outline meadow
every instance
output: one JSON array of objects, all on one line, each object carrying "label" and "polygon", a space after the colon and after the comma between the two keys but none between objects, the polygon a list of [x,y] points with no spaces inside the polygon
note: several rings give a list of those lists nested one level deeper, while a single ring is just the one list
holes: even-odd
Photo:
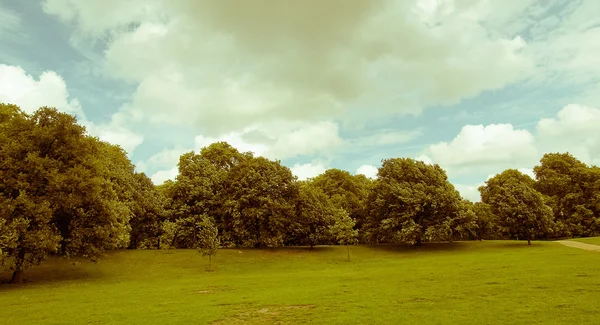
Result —
[{"label": "meadow", "polygon": [[571,240],[581,242],[585,243],[590,244],[600,245],[600,237],[587,237],[585,238],[576,238]]},{"label": "meadow", "polygon": [[[347,261],[345,246],[327,246],[313,248],[245,249],[220,249],[213,259],[214,272],[207,271],[208,259],[194,250],[126,250],[110,252],[96,264],[81,260],[50,259],[41,265],[26,271],[27,284],[19,285],[0,284],[0,322],[6,324],[328,324],[597,324],[600,317],[600,253],[566,247],[554,242],[534,242],[530,247],[524,241],[486,241],[425,244],[422,248],[399,245],[363,245],[351,247],[351,262]],[[0,273],[2,281],[9,280],[10,273]]]}]

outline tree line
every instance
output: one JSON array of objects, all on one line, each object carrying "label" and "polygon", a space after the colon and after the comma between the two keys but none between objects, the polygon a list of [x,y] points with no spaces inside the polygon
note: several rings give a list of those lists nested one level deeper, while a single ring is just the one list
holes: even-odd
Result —
[{"label": "tree line", "polygon": [[255,156],[250,152],[241,152],[224,142],[213,143],[197,152],[187,152],[180,157],[176,179],[157,186],[143,173],[138,173],[122,148],[88,135],[72,116],[44,106],[30,115],[13,105],[0,104],[0,260],[3,266],[13,271],[12,282],[22,282],[23,270],[41,262],[50,255],[77,256],[95,260],[106,250],[123,248],[144,249],[195,248],[211,259],[218,247],[265,247],[368,243],[405,243],[416,245],[429,241],[500,239],[521,239],[525,240],[597,235],[600,231],[600,168],[586,165],[568,153],[546,153],[534,169],[536,180],[516,170],[509,169],[491,178],[480,188],[481,202],[474,203],[462,198],[440,166],[406,158],[384,159],[375,180],[333,168],[309,180],[299,181],[282,162]]}]

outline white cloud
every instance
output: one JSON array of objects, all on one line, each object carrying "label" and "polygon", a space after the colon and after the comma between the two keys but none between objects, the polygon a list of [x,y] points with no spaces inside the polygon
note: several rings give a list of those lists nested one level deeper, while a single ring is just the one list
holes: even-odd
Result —
[{"label": "white cloud", "polygon": [[77,99],[70,99],[64,79],[59,75],[53,71],[46,71],[42,73],[38,79],[28,74],[20,67],[0,64],[0,102],[11,103],[20,106],[24,112],[31,113],[43,106],[55,107],[59,110],[63,112],[76,115],[81,121],[86,119],[80,104]]},{"label": "white cloud", "polygon": [[462,197],[469,200],[473,202],[477,202],[481,200],[480,194],[478,188],[483,185],[484,185],[484,183],[480,183],[475,185],[453,184],[457,191],[458,190]]},{"label": "white cloud", "polygon": [[137,161],[136,166],[137,171],[144,172],[148,172],[152,170],[158,170],[169,169],[177,166],[181,155],[192,150],[180,147],[165,149],[153,155],[145,161]]},{"label": "white cloud", "polygon": [[375,166],[371,165],[362,165],[357,169],[356,174],[361,174],[366,176],[366,177],[374,179],[377,178],[378,170],[379,169]]},{"label": "white cloud", "polygon": [[86,127],[88,133],[98,137],[102,140],[119,145],[130,154],[137,146],[143,142],[143,137],[114,121],[104,124],[96,124],[86,119],[84,112],[78,100],[70,96],[64,79],[54,71],[44,71],[38,79],[28,74],[20,67],[0,64],[0,102],[10,103],[19,106],[25,113],[31,113],[43,106],[53,107],[62,112],[74,115],[78,118],[78,123]]},{"label": "white cloud", "polygon": [[304,180],[318,176],[318,175],[323,173],[327,170],[324,165],[320,163],[312,164],[314,163],[308,163],[304,164],[296,164],[290,168],[294,175],[298,177],[299,180]]},{"label": "white cloud", "polygon": [[575,104],[571,104],[566,106],[558,112],[555,118],[542,118],[537,125],[538,144],[543,152],[561,152],[568,151],[586,163],[593,164],[600,164],[600,133],[598,133],[598,127],[600,124],[600,109]]},{"label": "white cloud", "polygon": [[150,178],[153,182],[155,185],[159,185],[163,183],[167,180],[173,180],[177,177],[178,173],[178,169],[179,168],[175,167],[167,170],[160,170],[151,175]]},{"label": "white cloud", "polygon": [[[205,135],[215,137],[242,129],[263,121],[267,118],[311,122],[321,119],[352,118],[346,108],[361,103],[371,115],[387,112],[417,114],[429,105],[449,105],[487,90],[497,89],[526,77],[533,62],[520,52],[527,46],[520,37],[491,36],[482,24],[492,11],[487,3],[447,3],[434,5],[405,1],[374,1],[349,3],[345,1],[308,1],[285,5],[275,2],[250,3],[180,1],[114,1],[92,3],[69,0],[45,0],[44,10],[77,27],[78,33],[108,41],[104,61],[107,71],[115,77],[135,82],[139,85],[131,103],[122,107],[122,114],[156,123],[199,126]],[[398,141],[395,137],[383,141]],[[401,94],[409,88],[411,93]]]},{"label": "white cloud", "polygon": [[421,161],[425,163],[430,165],[434,164],[433,160],[428,156],[423,154],[421,154],[414,159],[420,161]]},{"label": "white cloud", "polygon": [[424,154],[444,168],[451,174],[458,175],[481,171],[486,172],[508,168],[515,165],[521,165],[529,166],[539,159],[534,136],[526,130],[515,129],[509,124],[491,124],[486,126],[480,125],[467,125],[463,127],[458,135],[450,142],[442,142],[428,146]]}]

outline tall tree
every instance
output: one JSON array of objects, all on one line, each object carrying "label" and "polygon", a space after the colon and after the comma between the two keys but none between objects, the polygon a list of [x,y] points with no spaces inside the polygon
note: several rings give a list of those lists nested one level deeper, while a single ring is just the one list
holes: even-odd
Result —
[{"label": "tall tree", "polygon": [[289,168],[281,165],[279,161],[271,161],[263,157],[259,157],[246,160],[233,167],[224,181],[223,194],[225,201],[223,208],[227,213],[223,222],[231,225],[234,242],[238,245],[249,246],[278,246],[283,244],[290,222],[294,216],[294,205],[298,196],[298,185]]},{"label": "tall tree", "polygon": [[13,270],[13,283],[22,281],[23,270],[32,265],[38,264],[50,254],[56,252],[68,256],[81,256],[94,260],[100,256],[104,250],[126,245],[129,239],[129,219],[131,215],[126,199],[129,195],[128,188],[133,167],[121,149],[85,135],[85,129],[78,125],[75,118],[44,106],[29,116],[13,105],[0,105],[0,210],[0,221],[12,234],[5,236],[12,239],[2,244],[3,258],[2,263]]},{"label": "tall tree", "polygon": [[547,153],[542,158],[539,165],[533,168],[537,181],[534,187],[540,192],[548,197],[548,204],[553,210],[556,223],[557,235],[568,236],[589,236],[600,234],[600,210],[597,204],[600,190],[600,173],[598,167],[589,167],[568,153]]},{"label": "tall tree", "polygon": [[445,171],[437,165],[429,165],[422,162],[407,158],[384,159],[382,166],[378,172],[378,178],[375,182],[369,198],[368,209],[370,213],[369,218],[369,234],[375,241],[402,242],[419,245],[425,240],[435,240],[441,238],[447,238],[454,230],[453,221],[461,218],[461,198],[459,193],[448,180]]},{"label": "tall tree", "polygon": [[517,170],[509,169],[489,179],[484,186],[478,188],[481,194],[482,202],[489,205],[493,214],[497,216],[498,223],[509,236],[526,239],[530,245],[532,239],[546,236],[552,232],[553,222],[552,210],[546,203],[543,195],[534,189],[534,180],[528,176],[523,174]]},{"label": "tall tree", "polygon": [[165,205],[165,198],[148,177],[143,173],[135,173],[135,189],[131,206],[132,217],[129,223],[131,227],[130,242],[130,248],[159,248],[159,237],[161,234],[161,223],[165,217],[164,207]]},{"label": "tall tree", "polygon": [[352,175],[347,171],[336,169],[330,169],[310,180],[314,185],[322,190],[330,199],[337,208],[341,208],[347,211],[351,217],[356,221],[356,228],[361,229],[366,219],[366,204],[371,186],[373,181],[362,175]]},{"label": "tall tree", "polygon": [[292,244],[301,245],[309,245],[312,249],[314,245],[329,243],[331,239],[330,227],[334,225],[337,210],[330,200],[321,189],[308,182],[302,182],[299,187],[299,193],[298,200],[296,204],[296,214],[289,227],[291,233],[289,240]]}]

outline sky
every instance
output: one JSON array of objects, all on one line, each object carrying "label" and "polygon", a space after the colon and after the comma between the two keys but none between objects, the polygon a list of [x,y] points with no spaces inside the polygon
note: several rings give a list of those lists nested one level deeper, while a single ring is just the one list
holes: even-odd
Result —
[{"label": "sky", "polygon": [[90,134],[125,148],[137,171],[146,173],[157,185],[176,176],[179,155],[224,140],[238,149],[280,161],[301,179],[313,177],[332,167],[375,177],[383,158],[407,157],[441,165],[464,198],[479,201],[478,189],[489,177],[512,167],[530,175],[545,152],[569,152],[587,164],[600,164],[600,1],[594,0],[315,0],[295,1],[115,0],[93,1],[63,0],[0,0],[0,102],[17,104],[28,113],[46,105],[74,115]]}]

